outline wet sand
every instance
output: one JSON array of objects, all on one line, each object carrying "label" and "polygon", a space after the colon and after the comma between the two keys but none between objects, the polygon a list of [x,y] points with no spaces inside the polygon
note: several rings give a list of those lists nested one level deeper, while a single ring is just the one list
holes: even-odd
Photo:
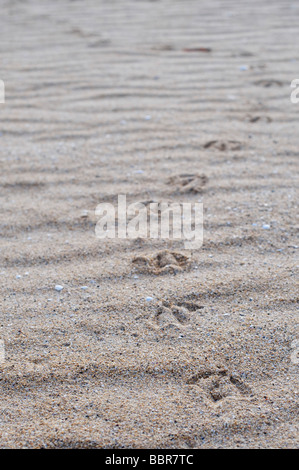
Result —
[{"label": "wet sand", "polygon": [[[6,87],[6,104],[0,104],[1,261],[0,338],[5,344],[5,360],[0,366],[0,448],[298,448],[298,339],[298,104],[290,103],[291,81],[298,76],[298,52],[294,39],[298,33],[299,4],[289,1],[219,2],[215,0],[193,1],[45,1],[3,1],[1,7],[1,77]],[[200,250],[185,250],[183,242],[152,239],[100,240],[95,237],[95,208],[102,202],[116,203],[118,194],[126,194],[128,202],[145,201],[200,202],[204,203],[204,243]],[[171,263],[163,261],[166,249],[174,253]],[[186,189],[182,175],[191,175]],[[186,263],[180,263],[180,253],[188,258]]]}]

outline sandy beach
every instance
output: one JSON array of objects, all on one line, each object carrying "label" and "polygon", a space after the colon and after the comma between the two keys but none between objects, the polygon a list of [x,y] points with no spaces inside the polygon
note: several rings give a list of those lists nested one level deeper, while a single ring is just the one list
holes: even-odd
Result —
[{"label": "sandy beach", "polygon": [[[294,1],[144,0],[28,1],[2,0],[0,24],[0,79],[5,83],[5,103],[0,104],[0,285],[0,448],[143,448],[148,449],[299,448],[298,392],[299,344],[298,299],[298,187],[298,131],[299,105],[290,101],[292,79],[299,78],[298,31],[299,5]],[[186,249],[182,240],[153,239],[149,238],[102,240],[95,235],[97,205],[104,203],[116,204],[118,195],[126,195],[128,203],[141,202],[203,203],[204,237],[201,249]]]}]

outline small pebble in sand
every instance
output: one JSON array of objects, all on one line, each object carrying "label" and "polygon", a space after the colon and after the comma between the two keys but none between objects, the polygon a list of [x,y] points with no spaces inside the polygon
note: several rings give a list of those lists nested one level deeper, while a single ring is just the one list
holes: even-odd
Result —
[{"label": "small pebble in sand", "polygon": [[149,301],[147,302],[154,300],[152,297],[146,297],[146,301]]},{"label": "small pebble in sand", "polygon": [[88,286],[81,286],[81,289],[84,290],[88,289]]},{"label": "small pebble in sand", "polygon": [[16,275],[16,279],[20,279],[22,276],[20,275]]},{"label": "small pebble in sand", "polygon": [[270,225],[266,224],[263,224],[262,228],[266,230],[269,230],[270,229]]},{"label": "small pebble in sand", "polygon": [[55,288],[55,290],[59,292],[62,291],[63,287],[64,286],[58,285],[56,285]]}]

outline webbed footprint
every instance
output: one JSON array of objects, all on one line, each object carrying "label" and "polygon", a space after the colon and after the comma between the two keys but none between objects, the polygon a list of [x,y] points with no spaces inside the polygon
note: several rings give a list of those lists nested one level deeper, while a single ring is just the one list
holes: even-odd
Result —
[{"label": "webbed footprint", "polygon": [[283,83],[281,81],[273,79],[263,79],[256,81],[253,83],[257,86],[261,86],[266,88],[273,87],[279,87],[283,86]]},{"label": "webbed footprint", "polygon": [[189,268],[191,262],[189,257],[178,252],[166,250],[163,250],[153,255],[147,255],[137,256],[133,258],[132,262],[140,272],[150,273],[155,274],[170,273],[174,273],[182,271]]},{"label": "webbed footprint", "polygon": [[272,122],[272,119],[268,116],[261,116],[257,115],[253,116],[249,115],[250,116],[247,116],[245,120],[251,123],[261,122],[270,123]]},{"label": "webbed footprint", "polygon": [[220,367],[217,369],[203,369],[188,379],[186,384],[198,384],[202,389],[206,395],[211,401],[216,402],[227,397],[240,397],[252,394],[251,389],[245,383],[238,374],[229,371],[225,368]]},{"label": "webbed footprint", "polygon": [[203,175],[195,174],[179,174],[181,175],[176,175],[169,178],[168,183],[174,186],[175,190],[181,193],[201,193],[205,185],[207,184],[208,180],[207,176]]},{"label": "webbed footprint", "polygon": [[210,148],[214,148],[221,151],[225,151],[232,150],[232,151],[241,150],[243,146],[241,142],[240,141],[232,140],[212,140],[214,141],[209,141],[205,144],[202,146],[206,149]]},{"label": "webbed footprint", "polygon": [[177,326],[183,327],[189,325],[193,318],[194,313],[198,310],[204,308],[203,306],[191,302],[179,301],[171,302],[173,301],[163,301],[160,305],[155,316],[155,323],[159,326],[164,326],[167,324],[173,324]]}]

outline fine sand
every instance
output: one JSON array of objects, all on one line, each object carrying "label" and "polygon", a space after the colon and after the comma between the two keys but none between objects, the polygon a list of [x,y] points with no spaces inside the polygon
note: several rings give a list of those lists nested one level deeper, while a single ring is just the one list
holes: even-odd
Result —
[{"label": "fine sand", "polygon": [[[299,352],[298,297],[298,122],[299,104],[290,103],[291,81],[299,76],[297,47],[299,4],[293,1],[146,0],[28,1],[2,0],[0,21],[1,75],[6,87],[6,104],[0,104],[1,264],[0,338],[6,350],[0,365],[0,447],[5,448],[298,448],[298,374]],[[125,194],[129,203],[139,201],[204,202],[204,244],[200,250],[184,250],[184,242],[150,239],[100,240],[95,237],[95,209],[100,202],[116,203],[118,194]]]}]

